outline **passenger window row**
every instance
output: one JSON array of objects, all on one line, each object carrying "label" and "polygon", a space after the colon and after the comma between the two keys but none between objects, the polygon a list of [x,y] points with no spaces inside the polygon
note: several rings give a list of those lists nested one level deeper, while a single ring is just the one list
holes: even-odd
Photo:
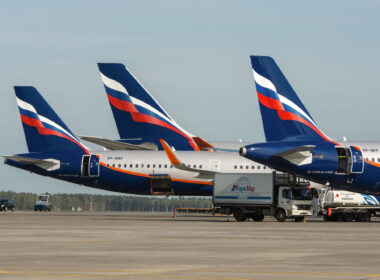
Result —
[{"label": "passenger window row", "polygon": [[[251,168],[252,170],[256,168],[259,169],[262,167],[260,165],[256,166],[252,165]],[[244,169],[244,166],[242,165],[241,164],[239,168],[241,169]],[[245,165],[245,169],[249,169],[249,165]],[[234,169],[238,169],[238,166],[236,165],[234,165]],[[263,168],[264,169],[265,169],[268,167],[264,165]],[[269,166],[268,169],[270,169]]]}]

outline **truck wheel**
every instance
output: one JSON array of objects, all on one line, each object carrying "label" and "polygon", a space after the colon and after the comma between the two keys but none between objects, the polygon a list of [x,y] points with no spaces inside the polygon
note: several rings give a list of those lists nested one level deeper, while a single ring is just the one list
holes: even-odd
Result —
[{"label": "truck wheel", "polygon": [[346,222],[350,222],[352,221],[354,217],[354,213],[350,211],[351,212],[348,212],[344,213],[343,218],[344,221]]},{"label": "truck wheel", "polygon": [[275,218],[276,218],[278,222],[284,222],[286,219],[286,215],[285,211],[281,208],[280,208],[276,210],[275,214]]},{"label": "truck wheel", "polygon": [[256,213],[252,216],[253,220],[253,221],[258,222],[260,222],[264,220],[264,214],[260,213]]},{"label": "truck wheel", "polygon": [[362,210],[358,212],[357,212],[355,216],[356,221],[365,222],[369,221],[369,218],[370,216],[367,210]]},{"label": "truck wheel", "polygon": [[304,220],[304,216],[298,216],[300,217],[295,217],[295,222],[303,222]]},{"label": "truck wheel", "polygon": [[236,221],[241,222],[245,221],[248,217],[243,211],[241,208],[236,208],[233,213],[233,215],[236,220]]},{"label": "truck wheel", "polygon": [[7,212],[8,208],[9,207],[4,207],[3,211],[4,209],[4,212]]}]

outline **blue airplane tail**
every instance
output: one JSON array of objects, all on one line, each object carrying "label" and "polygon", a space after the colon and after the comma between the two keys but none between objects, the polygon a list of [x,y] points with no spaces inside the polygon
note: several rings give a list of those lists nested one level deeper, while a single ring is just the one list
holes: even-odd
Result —
[{"label": "blue airplane tail", "polygon": [[141,139],[142,136],[137,125],[133,119],[133,114],[138,112],[131,99],[127,91],[128,85],[124,78],[125,74],[125,67],[123,64],[115,63],[98,63],[100,73],[111,108],[118,131],[121,139]]},{"label": "blue airplane tail", "polygon": [[251,56],[251,60],[255,82],[260,108],[264,129],[266,141],[299,140],[311,139],[316,140],[329,140],[329,138],[320,130],[307,110],[300,100],[274,60],[270,57],[264,56]]},{"label": "blue airplane tail", "polygon": [[14,88],[17,102],[29,152],[33,153],[37,152],[44,153],[71,152],[83,152],[87,153],[87,149],[80,142],[49,105],[35,88],[30,86],[15,86]]},{"label": "blue airplane tail", "polygon": [[119,63],[98,63],[98,65],[107,94],[113,113],[114,118],[121,138],[123,139],[140,138],[144,141],[148,141],[156,143],[160,147],[159,139],[165,139],[169,144],[174,146],[178,149],[187,150],[197,150],[198,148],[193,139],[191,134],[187,132],[179,126],[147,91],[124,65]]}]

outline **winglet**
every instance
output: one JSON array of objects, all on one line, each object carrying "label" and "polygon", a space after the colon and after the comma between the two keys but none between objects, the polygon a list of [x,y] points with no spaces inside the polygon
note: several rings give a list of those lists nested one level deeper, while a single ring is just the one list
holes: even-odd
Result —
[{"label": "winglet", "polygon": [[171,163],[171,164],[176,165],[177,165],[181,164],[180,160],[179,160],[171,149],[170,147],[165,140],[161,139],[160,138],[160,142],[165,152]]},{"label": "winglet", "polygon": [[197,145],[201,150],[207,150],[211,148],[213,148],[215,147],[211,144],[207,142],[207,141],[200,137],[193,137],[193,139]]}]

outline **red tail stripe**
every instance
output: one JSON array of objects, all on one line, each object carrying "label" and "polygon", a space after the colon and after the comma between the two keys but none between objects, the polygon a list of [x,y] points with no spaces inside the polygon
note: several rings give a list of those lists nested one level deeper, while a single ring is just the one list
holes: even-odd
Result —
[{"label": "red tail stripe", "polygon": [[164,127],[174,131],[181,135],[187,139],[188,139],[189,143],[194,149],[195,150],[199,151],[201,149],[194,144],[193,139],[178,129],[171,125],[163,121],[151,116],[138,112],[137,108],[133,105],[133,103],[121,100],[114,97],[113,97],[107,93],[108,98],[110,103],[115,107],[120,110],[130,112],[134,121],[139,122],[149,123]]},{"label": "red tail stripe", "polygon": [[120,110],[127,111],[133,113],[137,113],[138,111],[136,107],[135,107],[133,103],[122,100],[119,99],[112,96],[107,93],[107,97],[108,97],[110,103],[115,107]]},{"label": "red tail stripe", "polygon": [[25,116],[21,114],[20,114],[22,122],[29,126],[36,127],[37,129],[39,134],[44,135],[52,135],[65,138],[65,139],[69,140],[74,143],[81,147],[86,153],[86,154],[90,154],[89,153],[85,147],[78,142],[62,133],[56,131],[51,129],[45,128],[40,120],[39,120]]},{"label": "red tail stripe", "polygon": [[[302,123],[306,125],[312,129],[319,135],[324,139],[327,141],[332,142],[332,141],[325,136],[321,131],[312,124],[303,118],[293,113],[286,111],[283,107],[281,102],[275,99],[266,96],[258,92],[257,91],[259,102],[266,107],[276,110],[280,119],[283,120],[288,120],[297,121]],[[338,145],[338,143],[333,142],[333,143]]]},{"label": "red tail stripe", "polygon": [[137,122],[141,122],[153,124],[167,128],[176,132],[181,135],[187,139],[188,139],[189,143],[194,149],[195,150],[199,151],[201,149],[194,144],[193,139],[188,136],[184,133],[171,125],[163,121],[151,116],[145,114],[139,113],[133,113],[132,116],[133,120]]}]

